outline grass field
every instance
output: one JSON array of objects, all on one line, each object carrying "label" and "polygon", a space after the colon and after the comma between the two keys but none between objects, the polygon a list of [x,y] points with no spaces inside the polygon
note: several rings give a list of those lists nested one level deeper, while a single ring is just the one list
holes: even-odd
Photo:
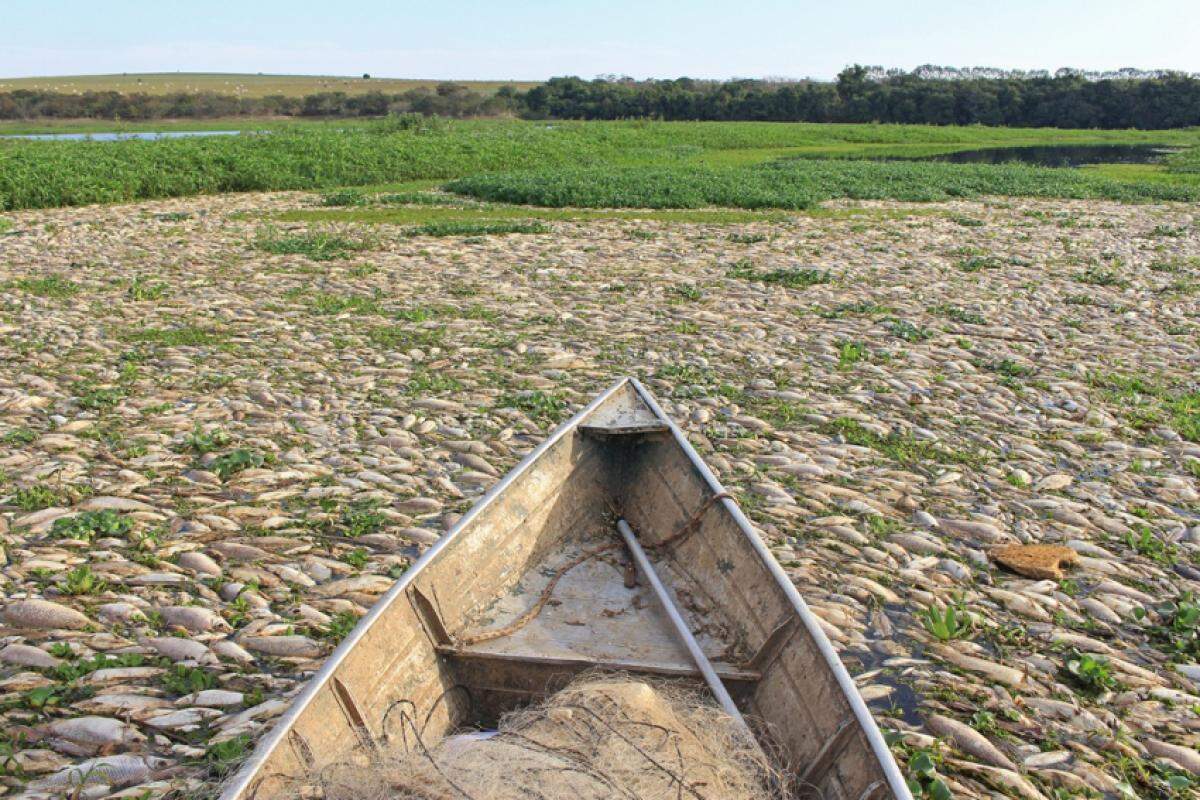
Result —
[{"label": "grass field", "polygon": [[776,162],[758,167],[734,168],[675,167],[565,168],[470,176],[447,183],[448,190],[489,201],[558,207],[698,208],[708,206],[802,209],[833,198],[936,201],[992,195],[1086,199],[1194,201],[1200,199],[1200,182],[1170,180],[1170,173],[1157,173],[1161,180],[1115,179],[1098,172],[1026,166],[806,159]]},{"label": "grass field", "polygon": [[370,191],[342,190],[324,195],[321,208],[294,210],[275,215],[273,219],[283,222],[349,223],[395,225],[404,227],[446,224],[487,224],[519,221],[572,222],[635,220],[675,223],[729,224],[784,221],[790,216],[787,212],[773,209],[709,208],[569,208],[534,207],[513,204],[473,202],[454,195],[427,191],[427,181],[388,186],[370,187]]},{"label": "grass field", "polygon": [[[271,95],[300,96],[324,92],[344,92],[348,94],[361,94],[374,91],[398,93],[422,86],[434,86],[443,81],[437,79],[363,78],[359,76],[328,76],[216,73],[131,73],[125,74],[7,78],[0,78],[0,93],[23,89],[77,94],[87,92],[113,91],[127,93],[165,94],[179,92],[209,92],[247,97],[260,97]],[[538,81],[453,81],[479,92],[492,92],[504,85],[514,85],[523,90],[538,85]]]},{"label": "grass field", "polygon": [[[450,181],[454,190],[485,199],[553,206],[803,208],[832,197],[926,200],[988,195],[1155,200],[1200,200],[1200,182],[1194,166],[1200,131],[1076,131],[884,125],[839,125],[752,123],[567,122],[545,123],[488,120],[460,122],[429,121],[414,128],[388,121],[270,124],[268,135],[117,143],[6,141],[0,144],[0,209],[58,206],[236,191],[318,189],[420,180]],[[888,155],[920,155],[972,148],[1049,143],[1156,143],[1192,149],[1167,163],[1136,168],[1067,169],[863,160]]]}]

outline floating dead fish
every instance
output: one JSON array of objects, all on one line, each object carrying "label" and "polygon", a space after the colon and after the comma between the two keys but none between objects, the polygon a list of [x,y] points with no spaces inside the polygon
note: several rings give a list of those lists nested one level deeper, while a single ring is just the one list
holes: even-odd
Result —
[{"label": "floating dead fish", "polygon": [[0,650],[0,661],[21,666],[44,668],[54,668],[62,663],[61,659],[54,657],[42,649],[18,643],[13,643]]},{"label": "floating dead fish", "polygon": [[215,663],[215,658],[204,644],[192,640],[175,637],[156,637],[146,639],[144,643],[173,661],[193,661],[199,663]]},{"label": "floating dead fish", "polygon": [[248,636],[241,639],[241,644],[249,650],[272,656],[287,657],[314,658],[321,655],[325,652],[321,645],[305,636],[297,635],[287,635],[285,636]]},{"label": "floating dead fish", "polygon": [[182,627],[193,633],[201,633],[213,630],[231,630],[229,623],[217,613],[209,609],[198,606],[168,606],[159,609],[159,613],[168,624]]},{"label": "floating dead fish", "polygon": [[59,604],[44,600],[34,599],[9,603],[0,614],[0,619],[6,624],[17,628],[40,629],[59,629],[78,630],[86,627],[91,623],[87,616],[76,610]]},{"label": "floating dead fish", "polygon": [[78,744],[93,747],[125,747],[144,742],[146,737],[131,725],[112,718],[96,716],[83,716],[67,719],[57,720],[47,725],[46,729],[51,735]]},{"label": "floating dead fish", "polygon": [[100,784],[118,788],[143,782],[149,778],[154,771],[164,768],[170,764],[167,759],[144,755],[119,754],[89,759],[65,768],[48,777],[31,784],[31,789],[49,789],[65,787],[77,787]]}]

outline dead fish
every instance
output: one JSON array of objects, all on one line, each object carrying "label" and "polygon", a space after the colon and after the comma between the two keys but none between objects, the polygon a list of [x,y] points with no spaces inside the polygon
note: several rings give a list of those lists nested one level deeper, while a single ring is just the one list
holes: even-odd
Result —
[{"label": "dead fish", "polygon": [[270,700],[231,716],[227,716],[216,723],[216,727],[226,730],[239,726],[251,721],[268,719],[278,717],[290,707],[290,703],[284,700]]},{"label": "dead fish", "polygon": [[287,636],[251,636],[243,638],[242,643],[247,649],[273,656],[314,658],[323,654],[323,648],[313,640],[301,635],[289,635]]},{"label": "dead fish", "polygon": [[1146,748],[1152,755],[1170,760],[1195,775],[1200,775],[1200,755],[1192,748],[1165,742],[1155,739],[1148,739],[1144,741]]},{"label": "dead fish", "polygon": [[16,628],[37,629],[63,629],[78,630],[84,628],[90,624],[88,617],[78,611],[56,603],[38,599],[16,601],[8,605],[0,616],[4,623]]},{"label": "dead fish", "polygon": [[127,579],[123,582],[131,586],[168,586],[184,584],[189,580],[185,577],[174,573],[160,572],[151,572],[132,577]]},{"label": "dead fish", "polygon": [[413,541],[419,544],[431,545],[435,543],[440,539],[440,535],[436,532],[425,528],[411,527],[407,527],[398,531],[399,535],[408,540]]},{"label": "dead fish", "polygon": [[36,647],[17,643],[12,643],[0,651],[0,662],[30,667],[43,668],[53,668],[61,664],[61,660]]},{"label": "dead fish", "polygon": [[145,723],[153,727],[166,730],[190,730],[195,728],[210,719],[221,716],[221,712],[214,709],[197,707],[173,711],[146,719]]},{"label": "dead fish", "polygon": [[316,585],[310,577],[299,570],[293,567],[285,565],[270,565],[266,568],[277,575],[285,581],[307,588],[311,588]]},{"label": "dead fish", "polygon": [[425,497],[414,497],[400,502],[395,505],[396,510],[404,513],[419,514],[435,513],[442,509],[442,503],[436,499]]},{"label": "dead fish", "polygon": [[116,667],[97,670],[81,679],[81,683],[85,685],[98,685],[122,681],[145,681],[156,677],[165,671],[159,667]]},{"label": "dead fish", "polygon": [[135,719],[157,709],[172,705],[169,701],[159,698],[146,695],[126,693],[102,694],[77,703],[75,709],[103,714],[110,714],[129,715]]},{"label": "dead fish", "polygon": [[26,671],[0,680],[0,693],[17,692],[23,692],[40,687],[53,685],[54,681],[40,674]]},{"label": "dead fish", "polygon": [[926,721],[926,727],[935,734],[948,739],[964,752],[991,765],[1016,771],[1017,766],[984,736],[964,723],[942,715],[934,715]]},{"label": "dead fish", "polygon": [[1027,596],[1005,590],[992,588],[985,588],[985,593],[1002,604],[1005,608],[1015,613],[1040,621],[1049,622],[1052,618],[1049,612],[1041,605]]},{"label": "dead fish", "polygon": [[216,659],[205,645],[191,640],[174,637],[154,637],[143,640],[143,644],[153,648],[162,655],[174,661],[183,661],[188,660],[200,663],[211,663]]},{"label": "dead fish", "polygon": [[136,620],[144,620],[145,616],[139,608],[130,603],[124,602],[102,604],[96,611],[101,620],[110,624],[130,622]]},{"label": "dead fish", "polygon": [[128,498],[111,496],[99,496],[90,498],[79,505],[78,508],[83,511],[113,510],[118,511],[154,511],[155,507],[147,503]]},{"label": "dead fish", "polygon": [[143,782],[156,770],[165,768],[170,762],[166,759],[152,756],[121,754],[90,759],[64,768],[53,774],[30,785],[30,789],[46,789],[67,786],[82,786],[90,784],[105,784],[115,788],[132,785]]},{"label": "dead fish", "polygon": [[202,552],[192,551],[179,555],[178,566],[196,573],[210,575],[216,577],[221,575],[222,571],[220,566],[210,557]]},{"label": "dead fish", "polygon": [[222,658],[226,658],[241,663],[251,663],[255,660],[253,655],[233,641],[227,639],[216,642],[212,645],[212,651]]},{"label": "dead fish", "polygon": [[353,593],[363,593],[371,595],[381,594],[387,591],[394,584],[394,580],[385,576],[377,575],[363,575],[350,578],[341,579],[321,586],[317,591],[320,596],[331,597]]},{"label": "dead fish", "polygon": [[8,766],[16,768],[28,775],[41,775],[54,772],[71,763],[69,758],[52,750],[31,748],[16,752],[9,759]]},{"label": "dead fish", "polygon": [[217,689],[207,689],[199,692],[187,695],[176,701],[177,706],[198,706],[215,708],[242,705],[244,698],[244,693],[236,691]]},{"label": "dead fish", "polygon": [[107,717],[93,716],[84,716],[76,718],[57,720],[49,724],[45,729],[52,735],[76,744],[97,747],[107,747],[134,744],[145,741],[145,737],[132,726],[118,720]]},{"label": "dead fish", "polygon": [[197,606],[169,606],[159,609],[163,619],[170,625],[178,625],[193,633],[201,633],[216,629],[230,630],[231,626],[219,615],[212,610]]},{"label": "dead fish", "polygon": [[70,509],[54,506],[24,515],[15,519],[12,524],[14,528],[37,528],[62,517],[73,514]]},{"label": "dead fish", "polygon": [[211,545],[211,549],[226,559],[235,562],[250,562],[269,558],[270,554],[260,548],[235,542],[219,542]]}]

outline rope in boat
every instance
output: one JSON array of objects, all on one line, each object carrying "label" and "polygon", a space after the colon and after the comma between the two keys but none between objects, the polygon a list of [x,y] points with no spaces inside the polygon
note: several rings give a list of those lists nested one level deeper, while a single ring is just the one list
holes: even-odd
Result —
[{"label": "rope in boat", "polygon": [[707,511],[721,499],[734,499],[732,495],[722,491],[711,496],[692,517],[673,534],[660,542],[652,544],[643,544],[643,548],[649,550],[660,550],[682,539],[694,531]]},{"label": "rope in boat", "polygon": [[[602,553],[617,549],[623,545],[621,541],[612,541],[586,551],[558,569],[544,588],[533,606],[511,623],[503,627],[457,637],[454,643],[460,646],[468,646],[508,636],[523,628],[539,615],[551,598],[555,588],[562,577],[577,566]],[[705,503],[677,530],[659,543],[643,545],[646,550],[660,550],[681,540],[693,532],[709,509],[722,499],[734,499],[729,493],[723,491],[710,496]]]}]

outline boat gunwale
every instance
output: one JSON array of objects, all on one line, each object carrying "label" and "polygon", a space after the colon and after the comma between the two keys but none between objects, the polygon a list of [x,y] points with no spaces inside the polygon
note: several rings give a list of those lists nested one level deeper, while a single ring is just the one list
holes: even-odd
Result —
[{"label": "boat gunwale", "polygon": [[[440,537],[359,621],[351,632],[325,661],[287,711],[276,723],[220,795],[218,800],[240,800],[267,761],[350,652],[362,639],[378,618],[382,616],[432,561],[482,512],[545,453],[620,389],[631,382],[636,386],[636,379],[626,376],[620,378],[582,409],[558,427],[480,498],[449,531]],[[661,417],[662,410],[652,406]]]},{"label": "boat gunwale", "polygon": [[727,493],[723,485],[699,455],[678,426],[663,410],[657,401],[638,379],[631,377],[627,379],[639,396],[658,417],[666,422],[675,441],[715,495],[725,495],[720,501],[789,600],[834,676],[843,695],[846,699],[859,726],[863,732],[896,800],[913,800],[911,792],[884,738],[852,678],[814,615],[795,586],[766,546],[738,505]]}]

